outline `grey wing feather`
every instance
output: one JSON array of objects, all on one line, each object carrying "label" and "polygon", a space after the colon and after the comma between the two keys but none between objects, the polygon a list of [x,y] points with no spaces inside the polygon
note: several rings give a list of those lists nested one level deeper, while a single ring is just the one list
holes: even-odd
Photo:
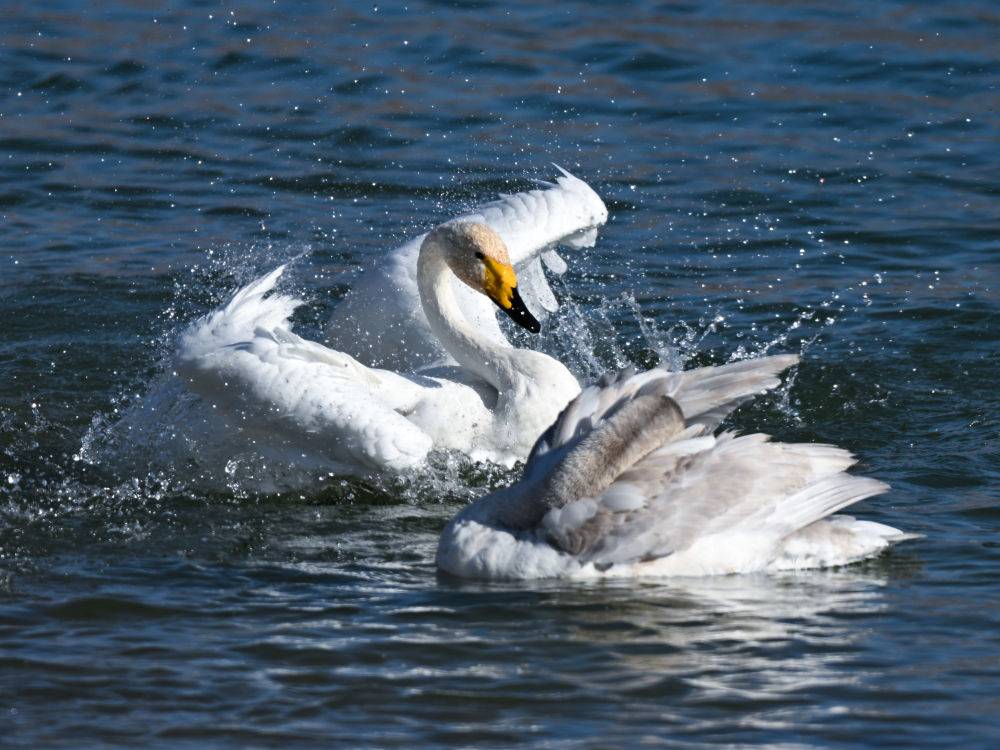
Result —
[{"label": "grey wing feather", "polygon": [[623,474],[597,498],[580,499],[555,513],[551,511],[543,521],[550,542],[601,568],[663,557],[686,548],[697,539],[738,529],[756,537],[774,540],[775,550],[783,538],[855,502],[886,490],[887,486],[875,480],[845,473],[854,460],[848,452],[830,445],[771,443],[764,434],[743,435],[696,436],[697,424],[673,442],[646,456]]},{"label": "grey wing feather", "polygon": [[658,394],[669,396],[679,405],[688,425],[699,425],[703,432],[712,431],[735,408],[753,396],[763,393],[779,384],[778,373],[798,363],[798,355],[779,355],[751,360],[746,360],[715,367],[703,367],[674,373],[658,367],[639,374],[631,367],[614,374],[605,374],[595,384],[584,389],[564,410],[553,424],[540,437],[531,451],[525,469],[525,480],[544,476],[556,464],[597,425],[614,414],[627,402],[639,396]]}]

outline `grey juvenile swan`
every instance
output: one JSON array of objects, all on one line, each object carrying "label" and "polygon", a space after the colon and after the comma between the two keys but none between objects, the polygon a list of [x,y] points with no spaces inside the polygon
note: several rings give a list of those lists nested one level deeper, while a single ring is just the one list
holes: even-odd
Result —
[{"label": "grey juvenile swan", "polygon": [[782,355],[680,372],[655,369],[639,374],[629,371],[602,378],[572,401],[533,447],[520,482],[480,499],[458,513],[441,534],[437,556],[438,568],[458,576],[481,579],[623,576],[699,576],[840,565],[867,557],[912,536],[879,523],[830,514],[889,488],[882,482],[845,473],[854,461],[848,452],[830,445],[776,443],[761,434],[712,433],[722,419],[743,401],[778,385],[778,373],[798,362],[796,355]]}]

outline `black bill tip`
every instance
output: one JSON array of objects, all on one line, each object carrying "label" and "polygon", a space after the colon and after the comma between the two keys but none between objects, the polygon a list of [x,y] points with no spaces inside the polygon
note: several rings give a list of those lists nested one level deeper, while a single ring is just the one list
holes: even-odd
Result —
[{"label": "black bill tip", "polygon": [[508,309],[498,305],[515,323],[532,333],[539,333],[541,329],[540,324],[527,308],[516,287],[512,287],[511,305]]}]

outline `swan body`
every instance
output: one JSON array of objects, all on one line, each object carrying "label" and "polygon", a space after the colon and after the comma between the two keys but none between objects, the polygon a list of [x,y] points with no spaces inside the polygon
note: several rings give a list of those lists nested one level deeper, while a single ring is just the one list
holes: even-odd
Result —
[{"label": "swan body", "polygon": [[[334,310],[324,330],[324,343],[369,365],[403,371],[436,364],[454,364],[454,360],[433,333],[421,305],[417,304],[417,258],[425,234],[395,249],[361,277]],[[603,201],[586,183],[562,169],[560,177],[539,189],[508,195],[453,220],[483,223],[496,231],[506,245],[519,280],[522,295],[531,309],[554,311],[558,306],[542,270],[542,262],[553,272],[562,273],[567,267],[554,249],[558,244],[576,248],[593,246],[598,228],[607,221],[608,213]],[[464,317],[483,335],[498,343],[507,343],[489,301],[466,286],[455,283],[454,294]]]},{"label": "swan body", "polygon": [[291,330],[289,317],[300,301],[270,293],[284,269],[280,267],[242,289],[221,309],[197,321],[182,338],[173,364],[190,388],[211,405],[212,412],[271,454],[278,452],[334,473],[369,476],[384,472],[403,472],[419,466],[433,448],[461,451],[474,459],[510,464],[525,457],[536,438],[580,388],[574,376],[558,362],[542,353],[516,349],[482,334],[466,321],[453,292],[452,281],[456,277],[491,300],[520,325],[538,333],[539,325],[521,300],[505,244],[494,231],[479,222],[455,221],[438,226],[423,239],[417,266],[417,288],[431,331],[457,364],[419,373],[367,367],[348,354],[302,338]]},{"label": "swan body", "polygon": [[911,536],[885,525],[830,513],[889,488],[882,482],[845,473],[854,461],[849,453],[833,446],[773,443],[764,435],[712,434],[722,419],[741,402],[778,384],[778,373],[798,361],[792,354],[678,372],[656,369],[640,374],[625,372],[584,389],[532,448],[521,482],[484,497],[459,512],[442,533],[437,554],[438,568],[458,576],[482,579],[623,576],[700,576],[839,565],[863,559]]}]

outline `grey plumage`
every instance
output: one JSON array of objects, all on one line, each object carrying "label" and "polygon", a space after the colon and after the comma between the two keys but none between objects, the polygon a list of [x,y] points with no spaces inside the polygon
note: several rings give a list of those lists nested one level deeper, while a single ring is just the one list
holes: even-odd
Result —
[{"label": "grey plumage", "polygon": [[775,443],[763,434],[714,433],[722,419],[740,403],[779,384],[778,373],[799,361],[794,355],[784,355],[680,372],[628,370],[604,377],[573,400],[532,448],[521,482],[485,497],[460,512],[443,531],[437,558],[439,566],[458,575],[482,578],[523,578],[577,575],[704,575],[844,564],[873,554],[911,536],[883,524],[830,515],[851,504],[888,489],[881,481],[846,473],[855,460],[847,451],[830,445]]}]

